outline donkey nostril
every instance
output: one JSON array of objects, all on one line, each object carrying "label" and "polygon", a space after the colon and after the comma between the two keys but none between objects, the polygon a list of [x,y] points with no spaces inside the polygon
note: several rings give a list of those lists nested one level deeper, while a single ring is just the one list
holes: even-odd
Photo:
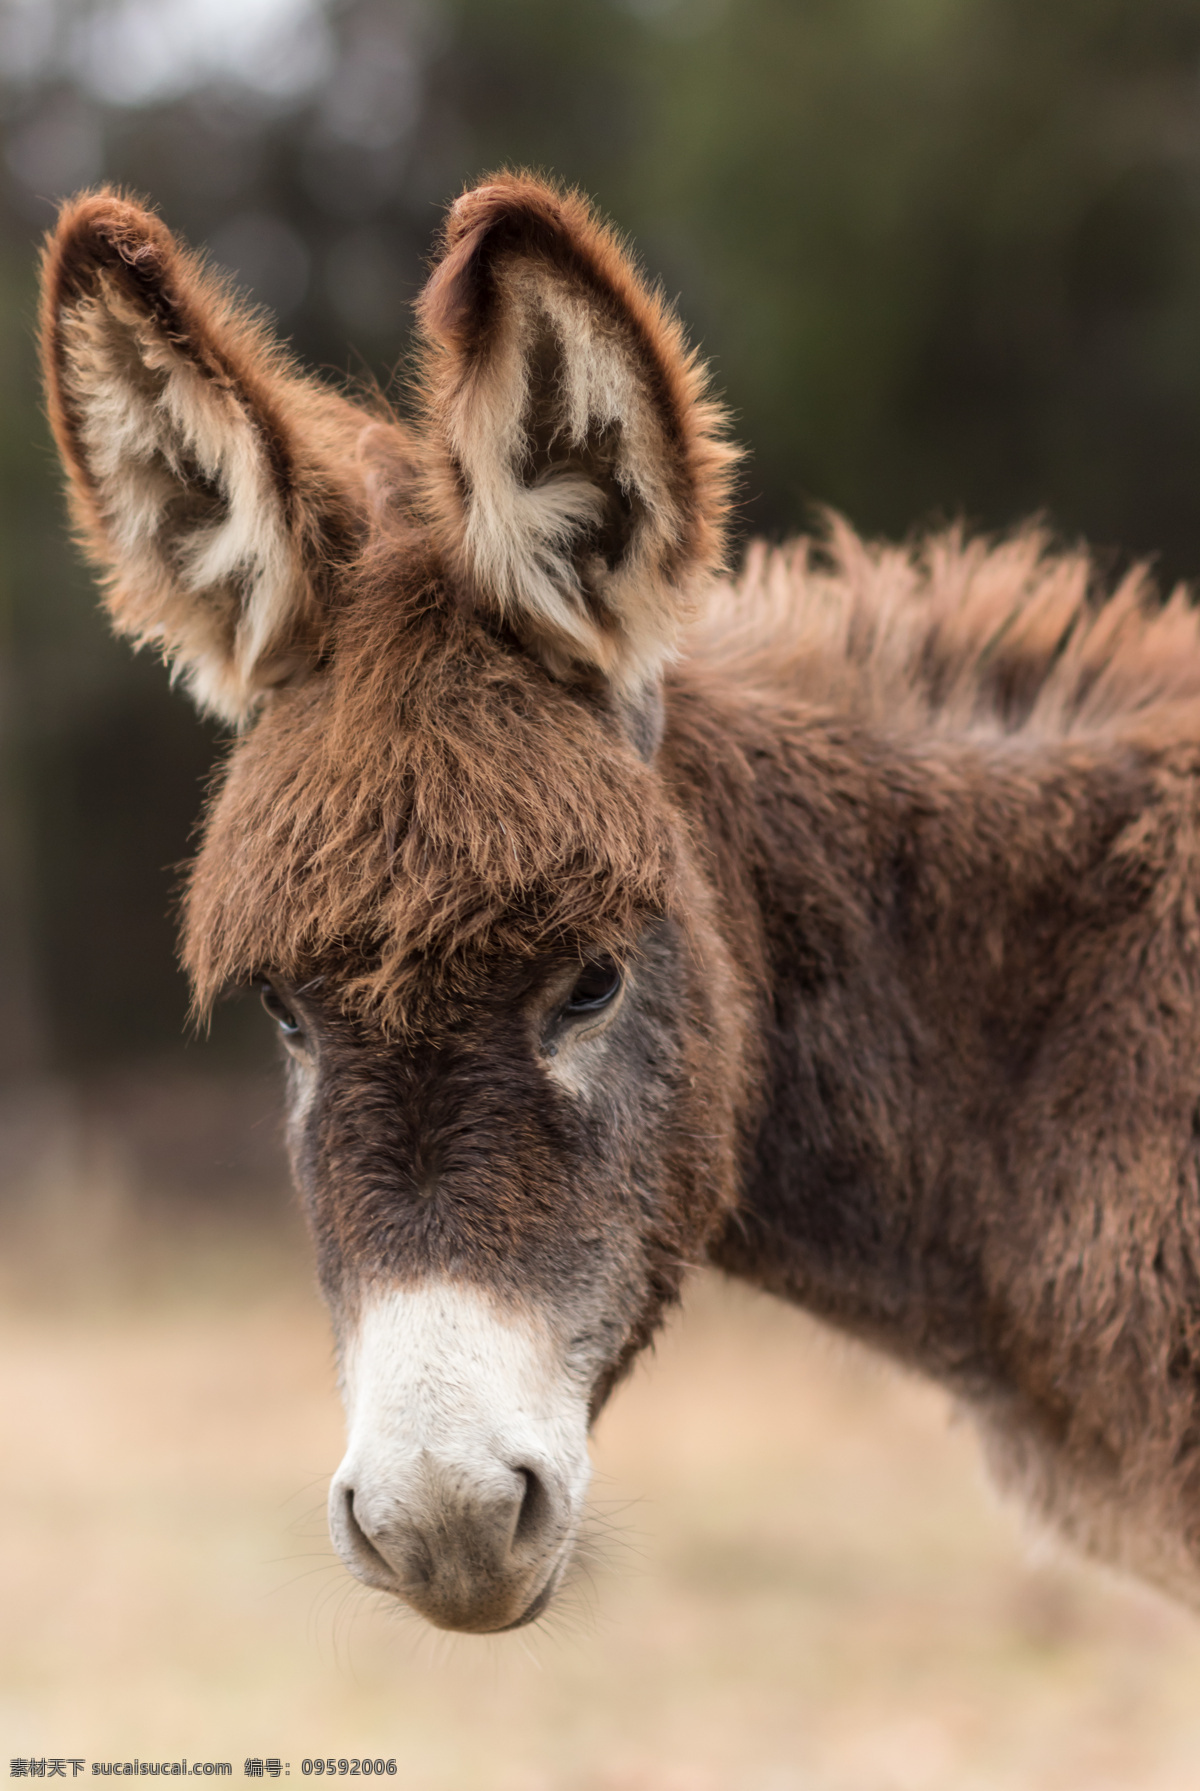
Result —
[{"label": "donkey nostril", "polygon": [[514,1470],[525,1484],[513,1534],[513,1545],[529,1542],[545,1529],[550,1513],[550,1496],[540,1477],[531,1468],[520,1466]]},{"label": "donkey nostril", "polygon": [[344,1519],[349,1538],[355,1553],[386,1574],[390,1572],[388,1564],[358,1520],[354,1506],[354,1487],[347,1486],[342,1489],[342,1502]]}]

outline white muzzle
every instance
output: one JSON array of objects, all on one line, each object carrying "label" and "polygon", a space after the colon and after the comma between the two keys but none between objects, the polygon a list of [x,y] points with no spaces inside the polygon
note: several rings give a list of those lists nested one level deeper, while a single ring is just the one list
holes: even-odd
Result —
[{"label": "white muzzle", "polygon": [[394,1594],[441,1628],[483,1632],[514,1627],[541,1614],[561,1580],[577,1535],[590,1473],[587,1445],[587,1390],[570,1372],[549,1332],[536,1320],[471,1287],[440,1281],[382,1294],[367,1305],[344,1353],[344,1386],[349,1435],[347,1452],[330,1488],[330,1529],[346,1567],[367,1583]]}]

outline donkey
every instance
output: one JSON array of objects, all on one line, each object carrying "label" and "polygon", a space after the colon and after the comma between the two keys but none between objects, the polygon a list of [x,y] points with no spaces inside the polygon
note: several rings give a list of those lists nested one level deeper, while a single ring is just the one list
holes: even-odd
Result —
[{"label": "donkey", "polygon": [[554,1598],[580,1534],[591,1424],[700,1261],[774,1292],[945,1384],[974,1412],[998,1476],[1080,1547],[1195,1599],[1200,1582],[1200,626],[1183,593],[1162,604],[1137,570],[1103,601],[1089,562],[1027,529],[991,546],[946,532],[898,549],[867,545],[836,519],[822,540],[752,551],[736,580],[722,569],[735,452],[677,319],[580,195],[502,172],[454,203],[418,311],[417,400],[406,417],[313,380],[156,216],[111,190],[67,203],[45,252],[42,336],[49,405],[77,527],[118,630],[159,649],[200,706],[233,730],[183,902],[182,952],[200,1017],[227,985],[258,985],[287,1057],[289,1151],[337,1338],[349,1444],[330,1491],[331,1534],[349,1571],[445,1628],[486,1633],[530,1623]]}]

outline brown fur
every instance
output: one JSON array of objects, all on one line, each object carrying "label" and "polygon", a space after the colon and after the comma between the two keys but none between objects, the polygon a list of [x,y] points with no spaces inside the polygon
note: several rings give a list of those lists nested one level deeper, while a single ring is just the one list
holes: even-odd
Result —
[{"label": "brown fur", "polygon": [[[46,345],[52,412],[91,551],[111,566],[121,531],[85,457],[78,415],[95,397],[77,313],[157,355],[159,338],[201,370],[217,417],[230,393],[265,451],[298,554],[294,606],[276,619],[286,684],[237,663],[238,613],[170,580],[134,586],[118,564],[111,602],[119,627],[162,640],[192,677],[195,657],[223,651],[230,709],[251,720],[215,792],[188,893],[183,946],[201,1012],[226,981],[270,975],[308,1040],[293,1047],[292,1149],[338,1328],[351,1326],[365,1290],[441,1273],[551,1313],[588,1366],[593,1410],[656,1328],[688,1262],[708,1258],[817,1312],[953,1386],[978,1414],[998,1469],[1079,1543],[1194,1598],[1200,1585],[1200,624],[1182,593],[1160,606],[1141,571],[1104,599],[1085,554],[1054,552],[1035,528],[992,546],[949,532],[906,549],[867,546],[835,519],[821,542],[753,552],[739,580],[716,583],[730,456],[676,323],[577,197],[507,174],[458,201],[424,302],[423,411],[410,434],[302,381],[145,214],[104,195],[67,208],[47,261]],[[592,1044],[575,1044],[561,1005],[582,960],[606,950],[627,967],[624,1003]]]},{"label": "brown fur", "polygon": [[981,1421],[996,1471],[1080,1544],[1195,1598],[1199,1529],[1200,1127],[1200,935],[1196,927],[1200,627],[1182,596],[1160,610],[1135,574],[1105,607],[1090,598],[1084,557],[1050,555],[1032,532],[992,550],[942,537],[913,554],[866,548],[842,528],[805,582],[812,550],[795,550],[789,579],[804,616],[774,652],[715,634],[684,676],[663,752],[723,843],[723,878],[765,935],[769,988],[767,1110],[746,1195],[714,1258],[941,1378],[964,1395]]},{"label": "brown fur", "polygon": [[235,754],[210,816],[206,851],[196,865],[188,896],[184,947],[201,1012],[223,986],[273,969],[297,984],[337,963],[344,1001],[397,1033],[414,1024],[413,980],[430,957],[452,964],[488,953],[575,949],[583,939],[621,951],[641,919],[667,912],[675,882],[675,822],[655,778],[584,697],[555,683],[518,651],[502,651],[475,618],[439,604],[428,564],[402,562],[404,584],[390,560],[341,618],[330,674],[269,711]]}]

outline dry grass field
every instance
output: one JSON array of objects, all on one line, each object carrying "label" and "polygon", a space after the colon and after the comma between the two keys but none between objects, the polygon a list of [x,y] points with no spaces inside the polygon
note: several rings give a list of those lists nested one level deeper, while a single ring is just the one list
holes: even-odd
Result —
[{"label": "dry grass field", "polygon": [[985,1486],[973,1438],[938,1394],[829,1339],[795,1313],[739,1290],[698,1280],[684,1315],[602,1419],[596,1441],[596,1530],[588,1572],[545,1626],[503,1640],[439,1637],[352,1584],[331,1557],[323,1527],[324,1482],[340,1455],[341,1433],[325,1320],[290,1247],[279,1257],[251,1242],[226,1261],[194,1244],[158,1252],[131,1281],[99,1248],[13,1281],[1,1323],[0,1750],[10,1756],[231,1759],[279,1754],[298,1778],[304,1754],[394,1755],[398,1785],[426,1791],[1158,1791],[1193,1791],[1200,1782],[1200,1624],[1150,1595],[1031,1547]]}]

